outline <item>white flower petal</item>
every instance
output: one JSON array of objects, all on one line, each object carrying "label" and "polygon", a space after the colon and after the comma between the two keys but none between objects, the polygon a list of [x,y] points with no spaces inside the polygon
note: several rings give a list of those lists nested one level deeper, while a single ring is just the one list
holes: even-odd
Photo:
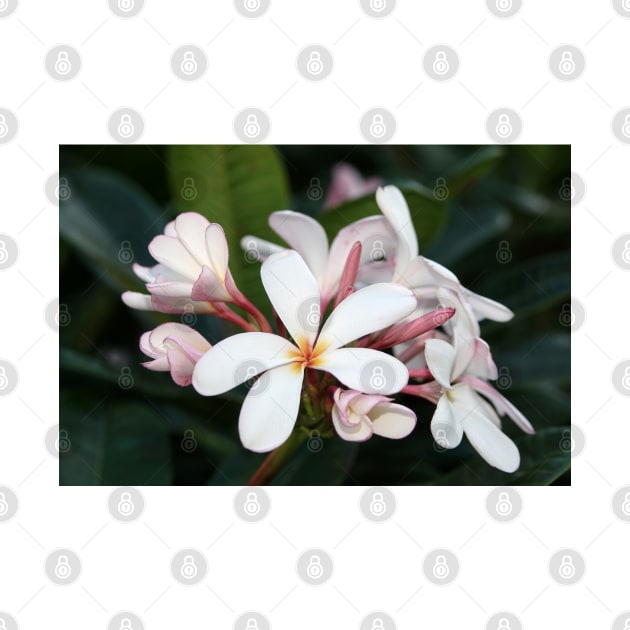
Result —
[{"label": "white flower petal", "polygon": [[[350,250],[356,241],[362,243],[360,270],[364,267],[368,268],[383,257],[388,258],[395,256],[396,242],[396,236],[386,218],[382,216],[374,215],[357,221],[341,229],[333,240],[328,257],[326,274],[322,289],[322,296],[328,300],[335,292]],[[385,277],[385,281],[390,281],[393,274],[393,268],[388,263],[387,268],[389,275]]]},{"label": "white flower petal", "polygon": [[414,226],[410,216],[408,205],[401,191],[397,187],[389,185],[378,189],[376,195],[376,199],[378,206],[391,224],[398,237],[400,246],[398,254],[397,269],[401,269],[405,267],[407,263],[418,255],[418,244]]},{"label": "white flower petal", "polygon": [[302,364],[290,364],[271,369],[263,374],[248,394],[242,406],[239,418],[239,435],[244,447],[255,452],[266,452],[275,449],[287,440],[294,428],[299,408],[304,368]]},{"label": "white flower petal", "polygon": [[518,408],[517,408],[491,385],[474,377],[466,376],[462,376],[462,380],[470,384],[472,388],[490,400],[494,406],[496,410],[501,416],[506,415],[511,418],[518,427],[525,432],[531,434],[535,434],[535,429]]},{"label": "white flower petal", "polygon": [[155,267],[147,267],[140,265],[137,263],[133,263],[132,268],[135,274],[141,279],[145,282],[153,282],[158,274],[154,272]]},{"label": "white flower petal", "polygon": [[151,242],[148,248],[152,256],[160,263],[180,274],[189,280],[196,280],[201,271],[201,266],[195,258],[190,253],[178,238],[162,235],[157,235]]},{"label": "white flower petal", "polygon": [[153,306],[150,294],[149,296],[138,292],[126,291],[121,296],[122,301],[129,307],[139,310],[152,311],[156,310]]},{"label": "white flower petal", "polygon": [[489,419],[482,414],[474,413],[468,416],[465,422],[464,427],[467,438],[478,453],[491,465],[505,472],[511,473],[517,470],[520,464],[520,455],[518,449],[511,439],[507,436]]},{"label": "white flower petal", "polygon": [[367,334],[378,331],[400,321],[416,309],[417,302],[412,292],[404,287],[391,283],[382,283],[369,286],[359,290],[344,299],[331,314],[325,323],[319,336],[316,347],[318,352],[327,352],[333,349],[338,348]]},{"label": "white flower petal", "polygon": [[498,371],[491,354],[489,346],[484,340],[477,338],[474,341],[474,352],[473,356],[465,370],[466,374],[473,375],[485,380],[496,380],[498,375]]},{"label": "white flower petal", "polygon": [[439,398],[431,423],[431,431],[435,441],[440,446],[446,449],[452,449],[458,446],[461,442],[463,435],[463,428],[462,424],[457,418],[451,403],[446,394]]},{"label": "white flower petal", "polygon": [[498,302],[465,289],[464,291],[466,298],[470,305],[478,321],[488,319],[499,322],[505,322],[509,321],[513,318],[514,314],[509,308]]},{"label": "white flower petal", "polygon": [[316,359],[315,363],[311,364],[313,368],[331,373],[345,385],[349,388],[369,394],[379,394],[386,395],[398,392],[408,383],[409,376],[407,368],[399,361],[392,356],[376,350],[364,348],[342,348],[327,353]]},{"label": "white flower petal", "polygon": [[337,407],[335,406],[332,411],[332,420],[338,436],[347,441],[361,442],[365,441],[371,437],[373,433],[370,421],[363,417],[360,422],[357,423],[352,426],[348,426],[342,423]]},{"label": "white flower petal", "polygon": [[[172,338],[177,341],[181,340],[189,345],[204,351],[209,349],[210,345],[204,337],[195,330],[186,325],[180,323],[170,322],[158,326],[151,331],[142,335],[141,340],[141,350],[150,356],[157,356],[166,352],[164,345],[165,339]],[[158,355],[149,352],[158,353]]]},{"label": "white flower petal", "polygon": [[273,230],[287,242],[291,248],[297,251],[302,257],[317,280],[320,286],[323,284],[328,255],[328,239],[322,226],[314,219],[302,213],[287,210],[274,212],[269,216],[269,224]]},{"label": "white flower petal", "polygon": [[387,402],[378,404],[368,415],[373,424],[373,432],[378,435],[391,439],[400,439],[409,435],[413,430],[416,424],[416,415],[409,409],[403,405]]},{"label": "white flower petal", "polygon": [[193,388],[202,395],[209,396],[221,394],[265,371],[294,361],[298,349],[286,339],[273,334],[258,332],[248,332],[234,335],[223,340],[214,346],[200,359],[195,368],[193,376]]},{"label": "white flower petal", "polygon": [[210,264],[206,249],[204,234],[209,222],[206,218],[199,214],[194,212],[185,212],[176,217],[174,224],[179,240],[186,249],[197,262],[199,266]]},{"label": "white flower petal", "polygon": [[218,224],[212,223],[206,228],[205,235],[205,243],[211,268],[215,273],[221,282],[224,282],[228,266],[228,262],[229,252],[226,237],[222,227]]},{"label": "white flower petal", "polygon": [[443,387],[447,389],[451,388],[451,376],[455,360],[455,350],[453,346],[447,342],[440,339],[428,339],[425,344],[425,358],[428,367],[435,379]]},{"label": "white flower petal", "polygon": [[244,252],[245,257],[248,262],[260,261],[261,262],[265,260],[271,255],[285,250],[285,248],[266,240],[250,235],[246,235],[241,239],[240,244],[245,253]]},{"label": "white flower petal", "polygon": [[286,250],[269,257],[261,266],[261,278],[266,292],[276,312],[299,347],[305,352],[309,352],[312,348],[319,328],[320,318],[320,302],[319,287],[317,281],[302,258],[296,251]]}]

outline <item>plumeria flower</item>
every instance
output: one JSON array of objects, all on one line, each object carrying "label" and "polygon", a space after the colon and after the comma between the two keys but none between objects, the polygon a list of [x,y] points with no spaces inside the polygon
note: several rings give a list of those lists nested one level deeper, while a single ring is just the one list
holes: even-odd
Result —
[{"label": "plumeria flower", "polygon": [[128,306],[145,310],[158,310],[162,312],[181,313],[187,305],[193,305],[195,312],[206,313],[215,311],[212,302],[234,300],[231,292],[235,288],[228,266],[228,247],[224,232],[220,225],[210,222],[200,214],[190,212],[181,214],[173,221],[167,224],[162,235],[156,236],[149,245],[149,251],[158,263],[154,267],[133,266],[134,272],[145,282],[150,295],[130,292],[123,293],[123,300]]},{"label": "plumeria flower", "polygon": [[343,440],[361,442],[370,438],[373,434],[392,439],[400,439],[410,435],[416,424],[416,415],[405,406],[391,402],[391,398],[375,394],[364,394],[360,391],[337,388],[333,394],[334,404],[332,411],[332,422],[338,434]]},{"label": "plumeria flower", "polygon": [[150,331],[143,334],[140,340],[140,348],[144,354],[152,358],[152,361],[143,363],[144,367],[154,371],[166,371],[170,372],[174,382],[181,386],[188,386],[191,382],[194,367],[199,359],[211,348],[211,344],[199,333],[186,325],[175,323],[165,323]]},{"label": "plumeria flower", "polygon": [[372,177],[364,178],[358,170],[349,163],[342,162],[335,165],[332,170],[332,177],[330,185],[327,191],[324,203],[324,208],[331,208],[337,206],[346,201],[357,199],[375,191],[382,182],[381,177]]},{"label": "plumeria flower", "polygon": [[290,250],[271,255],[261,266],[261,279],[270,301],[294,342],[274,334],[258,332],[237,334],[214,345],[198,362],[193,373],[193,387],[204,396],[219,395],[260,374],[244,401],[239,418],[239,433],[243,445],[252,451],[261,452],[269,451],[281,445],[291,434],[299,411],[305,369],[328,372],[346,386],[366,393],[386,395],[400,391],[408,383],[408,372],[404,364],[388,354],[369,348],[343,347],[361,337],[392,325],[412,312],[416,306],[416,300],[411,291],[396,284],[377,284],[352,293],[335,308],[320,330],[320,288],[316,278],[297,251]]},{"label": "plumeria flower", "polygon": [[[455,370],[456,352],[452,345],[440,339],[428,339],[425,345],[425,356],[429,370],[442,389],[431,424],[431,431],[436,441],[445,448],[454,448],[460,444],[464,432],[472,445],[489,464],[505,472],[513,472],[519,468],[520,456],[516,445],[501,430],[501,425],[497,412],[510,415],[520,428],[528,433],[534,433],[534,429],[524,416],[488,384],[475,377],[467,377]],[[479,393],[489,397],[494,404],[493,408]],[[495,394],[489,395],[490,390]]]},{"label": "plumeria flower", "polygon": [[233,322],[245,329],[253,329],[252,325],[226,306],[225,302],[234,303],[248,312],[256,321],[261,330],[271,330],[262,315],[240,291],[233,280],[228,264],[229,253],[225,234],[220,224],[212,223],[198,213],[188,212],[179,215],[175,220],[167,224],[162,235],[156,236],[149,245],[149,251],[158,263],[154,267],[133,266],[134,271],[146,284],[149,295],[128,291],[122,294],[123,302],[133,308],[144,310],[155,310],[167,313],[197,313],[212,314]]},{"label": "plumeria flower", "polygon": [[[425,308],[435,308],[437,302],[437,291],[441,288],[446,288],[456,293],[462,301],[467,303],[478,321],[486,318],[502,322],[509,321],[513,316],[512,311],[500,303],[475,293],[463,287],[456,276],[449,270],[438,263],[418,255],[418,241],[407,203],[399,189],[394,186],[386,186],[377,190],[376,197],[377,203],[390,225],[396,236],[395,260],[390,261],[391,281],[400,283],[413,289]],[[370,279],[370,273],[372,281],[383,281],[389,279],[383,276],[383,265],[371,271],[369,267],[364,269],[363,280]]]},{"label": "plumeria flower", "polygon": [[[289,210],[272,212],[269,218],[269,225],[291,248],[299,253],[317,280],[323,306],[327,305],[337,291],[342,272],[351,249],[355,243],[376,239],[382,241],[383,256],[393,255],[395,236],[385,218],[381,216],[368,217],[353,223],[340,230],[330,246],[324,229],[319,222],[307,215]],[[240,240],[247,259],[264,261],[267,257],[285,249],[277,245],[249,234]],[[360,265],[371,263],[371,249],[367,248],[362,252]]]}]

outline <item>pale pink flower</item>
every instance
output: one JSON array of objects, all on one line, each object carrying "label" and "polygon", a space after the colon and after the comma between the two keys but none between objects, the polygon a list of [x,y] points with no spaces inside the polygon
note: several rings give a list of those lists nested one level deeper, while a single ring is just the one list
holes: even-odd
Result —
[{"label": "pale pink flower", "polygon": [[147,368],[154,371],[166,371],[170,372],[174,382],[182,387],[190,384],[192,380],[193,369],[201,357],[211,348],[211,344],[199,333],[186,325],[175,323],[165,323],[142,335],[140,341],[140,349],[145,354],[153,359],[142,364]]},{"label": "pale pink flower", "polygon": [[334,393],[334,405],[332,411],[332,421],[338,435],[344,440],[361,442],[370,438],[373,434],[392,439],[400,439],[410,435],[416,424],[416,415],[405,406],[391,402],[391,398],[375,394],[365,394],[359,391],[337,388]]}]

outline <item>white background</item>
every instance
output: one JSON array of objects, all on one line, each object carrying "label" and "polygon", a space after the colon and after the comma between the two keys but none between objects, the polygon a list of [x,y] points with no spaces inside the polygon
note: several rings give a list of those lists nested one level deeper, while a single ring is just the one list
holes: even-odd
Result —
[{"label": "white background", "polygon": [[[616,14],[610,2],[527,1],[513,19],[497,19],[481,0],[399,0],[393,13],[379,21],[364,14],[358,1],[274,2],[259,19],[245,20],[229,1],[147,2],[141,14],[125,21],[111,13],[105,0],[21,1],[15,14],[0,21],[0,106],[16,112],[21,128],[13,141],[0,147],[0,230],[17,240],[21,257],[11,269],[1,272],[0,355],[19,369],[19,387],[0,402],[0,484],[14,488],[21,504],[16,518],[0,525],[0,608],[17,618],[22,629],[41,628],[44,624],[66,629],[104,628],[118,610],[135,610],[150,629],[230,627],[241,612],[254,609],[266,614],[275,629],[356,628],[369,610],[387,610],[401,628],[482,628],[495,610],[512,610],[528,628],[609,627],[615,617],[630,606],[627,575],[630,564],[629,528],[609,508],[613,492],[630,481],[628,402],[611,384],[613,366],[627,358],[628,276],[611,258],[612,242],[627,230],[629,151],[610,131],[613,114],[630,103],[627,64],[630,54],[630,21]],[[44,449],[44,434],[58,419],[58,336],[44,322],[44,307],[58,295],[57,209],[44,195],[44,182],[58,167],[59,143],[111,143],[106,124],[110,112],[124,105],[141,111],[146,125],[142,143],[236,143],[232,122],[239,110],[252,105],[265,110],[272,121],[269,143],[359,143],[361,113],[377,105],[391,110],[398,121],[395,143],[489,143],[484,122],[492,109],[505,105],[518,111],[524,120],[522,143],[572,143],[573,169],[584,178],[588,191],[572,211],[572,294],[586,306],[586,324],[573,334],[573,422],[586,433],[586,448],[573,460],[571,488],[520,488],[525,509],[514,523],[498,524],[484,510],[488,488],[395,488],[399,508],[393,518],[381,525],[367,522],[359,511],[360,488],[273,488],[271,514],[260,524],[242,523],[231,508],[235,488],[143,488],[146,507],[140,520],[124,525],[111,518],[105,505],[111,488],[58,488],[57,460]],[[335,574],[328,584],[315,588],[300,583],[294,570],[298,552],[309,547],[326,547],[335,559]],[[203,550],[210,564],[207,579],[196,587],[183,587],[170,577],[169,560],[183,546]],[[432,586],[422,575],[421,562],[428,550],[443,546],[457,552],[462,568],[457,580],[447,587]],[[432,82],[422,71],[422,51],[436,43],[448,43],[457,50],[462,64],[456,77],[445,83]],[[334,73],[321,83],[306,82],[295,69],[298,51],[309,43],[324,43],[335,57]],[[557,585],[547,574],[548,557],[561,546],[583,552],[587,567],[583,581],[571,587]],[[173,75],[168,61],[176,46],[194,42],[208,53],[208,69],[202,80],[186,84]],[[74,548],[84,563],[79,581],[61,588],[48,580],[43,569],[45,556],[56,547]],[[63,84],[46,75],[43,56],[57,43],[68,43],[80,50],[83,66],[78,78]],[[546,60],[560,43],[576,44],[586,55],[586,71],[576,82],[563,83],[551,75]]]}]

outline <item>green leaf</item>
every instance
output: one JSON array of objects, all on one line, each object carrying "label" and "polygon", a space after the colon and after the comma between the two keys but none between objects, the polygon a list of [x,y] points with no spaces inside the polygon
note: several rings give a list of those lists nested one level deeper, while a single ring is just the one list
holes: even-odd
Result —
[{"label": "green leaf", "polygon": [[467,208],[456,202],[451,206],[451,215],[449,223],[435,243],[434,242],[426,253],[427,257],[434,259],[444,265],[450,266],[465,258],[472,252],[488,241],[507,229],[510,223],[509,213],[501,206],[489,204],[479,207]]},{"label": "green leaf", "polygon": [[[331,438],[321,440],[321,442],[313,442],[318,438],[311,438],[301,446],[295,457],[289,462],[281,473],[272,481],[271,485],[296,485],[300,486],[321,485],[339,485],[348,481],[352,482],[351,470],[358,452],[359,444],[345,441],[335,435]],[[315,450],[309,449],[309,443],[314,444],[321,444],[321,450]]]},{"label": "green leaf", "polygon": [[284,165],[279,155],[273,147],[262,145],[209,146],[205,145],[179,146],[171,147],[168,154],[169,174],[171,191],[179,210],[195,211],[201,213],[211,221],[219,223],[225,230],[230,250],[230,268],[238,285],[248,298],[263,310],[267,305],[259,276],[259,264],[248,262],[240,246],[240,239],[248,234],[267,239],[278,240],[267,224],[269,214],[275,211],[286,209],[289,197],[288,181]]},{"label": "green leaf", "polygon": [[456,197],[464,190],[476,182],[484,177],[498,166],[505,153],[502,147],[490,145],[480,147],[446,174],[445,179],[451,196]]},{"label": "green leaf", "polygon": [[[132,367],[126,366],[129,374],[133,379],[133,392],[157,398],[166,398],[181,401],[204,401],[199,406],[209,408],[207,401],[192,393],[191,388],[184,388],[175,384],[167,373],[151,372],[142,366],[138,364]],[[74,375],[90,380],[105,382],[111,385],[117,385],[121,374],[121,366],[116,366],[105,362],[93,356],[66,348],[60,348],[60,368],[65,376]],[[222,402],[230,402],[234,407],[239,407],[245,397],[236,390],[232,390],[212,399]]]},{"label": "green leaf", "polygon": [[503,303],[514,311],[518,317],[540,311],[559,302],[570,294],[571,276],[570,251],[562,251],[522,262],[508,263],[505,269],[494,269],[491,274],[474,286],[474,290],[482,295],[487,295]]},{"label": "green leaf", "polygon": [[[269,485],[339,485],[348,479],[358,450],[357,444],[344,441],[335,436],[328,439],[312,438],[301,445],[296,452],[273,479]],[[217,466],[215,472],[207,485],[244,485],[248,482],[266,458],[267,454],[252,453],[241,446],[240,451],[227,458]],[[313,450],[313,444],[322,446],[320,450]]]},{"label": "green leaf", "polygon": [[69,451],[60,453],[60,485],[169,485],[172,479],[167,425],[148,405],[137,402],[120,402],[109,396],[93,397],[82,394],[64,393],[61,398],[60,419],[60,430],[66,431],[70,446]]},{"label": "green leaf", "polygon": [[551,427],[540,431],[534,435],[526,435],[515,441],[521,454],[521,464],[518,470],[512,474],[504,473],[490,466],[478,454],[451,472],[431,482],[431,485],[550,485],[569,469],[571,464],[570,451],[562,448],[562,441],[566,436],[567,427]]},{"label": "green leaf", "polygon": [[86,168],[79,171],[63,172],[69,182],[70,196],[59,203],[60,221],[60,234],[79,252],[98,278],[103,280],[117,290],[137,287],[139,282],[132,271],[132,261],[151,261],[146,247],[154,235],[161,232],[167,220],[159,208],[143,190],[125,177],[101,168]]},{"label": "green leaf", "polygon": [[[435,199],[430,190],[414,182],[398,185],[408,204],[411,216],[418,239],[420,251],[424,251],[437,236],[445,226],[448,216],[447,208],[445,204]],[[381,214],[376,202],[374,194],[370,194],[361,198],[347,202],[335,208],[323,212],[317,218],[325,229],[330,239],[334,238],[338,231],[353,222],[368,216]]]},{"label": "green leaf", "polygon": [[[518,388],[533,384],[566,384],[570,382],[570,336],[566,333],[557,333],[549,332],[541,335],[529,335],[527,340],[515,347],[509,348],[503,347],[493,353],[495,362],[499,368],[499,378],[497,382],[501,386],[502,378],[508,377]],[[501,370],[507,370],[504,375]]]}]

